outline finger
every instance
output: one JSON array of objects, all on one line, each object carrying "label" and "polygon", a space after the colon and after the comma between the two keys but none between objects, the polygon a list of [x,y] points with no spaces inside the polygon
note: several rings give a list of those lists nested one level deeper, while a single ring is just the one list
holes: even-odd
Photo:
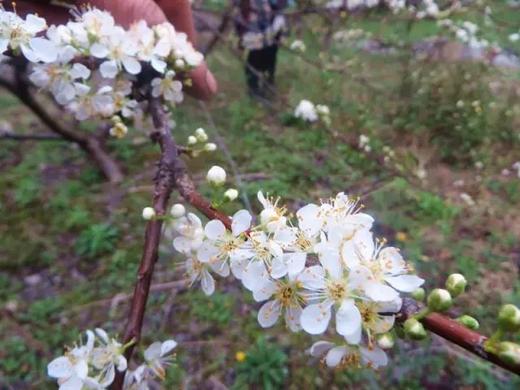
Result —
[{"label": "finger", "polygon": [[217,93],[218,88],[218,84],[215,78],[208,68],[205,62],[204,62],[195,69],[190,72],[190,76],[192,80],[192,86],[187,89],[187,93],[194,97],[198,99],[204,100],[208,100]]},{"label": "finger", "polygon": [[154,0],[162,10],[170,22],[174,25],[176,30],[181,31],[187,34],[190,41],[195,46],[197,41],[196,32],[193,21],[191,6],[189,0]]}]

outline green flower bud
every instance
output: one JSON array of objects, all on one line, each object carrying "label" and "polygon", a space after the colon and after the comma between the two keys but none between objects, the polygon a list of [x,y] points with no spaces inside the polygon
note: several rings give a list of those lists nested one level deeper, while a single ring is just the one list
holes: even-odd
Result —
[{"label": "green flower bud", "polygon": [[520,365],[520,345],[515,343],[506,341],[499,344],[499,350],[498,354],[500,358],[509,363],[515,365]]},{"label": "green flower bud", "polygon": [[456,274],[451,274],[447,279],[445,284],[446,288],[454,298],[458,296],[464,292],[467,284],[467,280],[465,278],[462,274],[454,273]]},{"label": "green flower bud", "polygon": [[421,322],[414,318],[409,318],[409,319],[405,321],[403,326],[406,335],[415,340],[421,340],[427,337],[427,334]]},{"label": "green flower bud", "polygon": [[520,330],[520,309],[512,304],[505,304],[500,310],[498,316],[498,324],[501,329],[508,331],[515,332]]},{"label": "green flower bud", "polygon": [[419,301],[423,301],[425,297],[425,290],[422,288],[418,288],[411,293],[411,297],[416,300]]},{"label": "green flower bud", "polygon": [[377,343],[380,348],[385,349],[389,349],[393,347],[395,343],[395,339],[393,335],[389,333],[385,333],[385,334],[379,336],[377,340]]},{"label": "green flower bud", "polygon": [[479,322],[474,318],[468,315],[462,315],[455,320],[460,323],[466,327],[470,329],[475,330],[479,329]]},{"label": "green flower bud", "polygon": [[444,289],[437,288],[432,291],[429,295],[427,299],[427,304],[429,309],[435,312],[440,312],[448,310],[451,307],[453,302],[450,292]]}]

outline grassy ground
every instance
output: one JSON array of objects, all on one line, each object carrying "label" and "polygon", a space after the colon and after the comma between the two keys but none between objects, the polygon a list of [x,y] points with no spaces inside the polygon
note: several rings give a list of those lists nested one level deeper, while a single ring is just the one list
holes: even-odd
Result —
[{"label": "grassy ground", "polygon": [[[189,101],[175,114],[177,139],[183,141],[197,127],[205,127],[211,138],[221,135],[244,180],[241,190],[253,201],[258,188],[283,197],[293,209],[304,202],[344,191],[361,196],[368,210],[377,217],[377,232],[402,248],[407,257],[428,280],[427,287],[438,286],[449,272],[463,272],[471,282],[470,292],[461,299],[453,314],[467,313],[479,317],[484,332],[493,330],[495,313],[501,302],[520,302],[518,271],[520,259],[520,181],[513,170],[508,177],[500,173],[519,159],[517,76],[474,64],[423,63],[404,56],[369,56],[335,43],[320,57],[324,47],[317,34],[301,33],[309,48],[305,58],[348,66],[348,71],[342,74],[318,68],[287,51],[280,51],[278,78],[279,102],[267,109],[246,97],[241,63],[222,42],[208,59],[220,82],[220,95],[207,106],[214,128],[198,102]],[[71,345],[81,330],[98,326],[121,333],[129,301],[119,294],[130,294],[139,260],[144,229],[139,210],[149,204],[157,148],[144,141],[147,134],[135,129],[129,138],[109,146],[126,171],[126,180],[118,187],[107,185],[79,149],[63,142],[25,142],[1,141],[0,154],[0,335],[0,388],[55,388],[45,375],[45,365],[67,345]],[[144,330],[144,342],[173,336],[180,344],[176,365],[168,371],[168,387],[210,388],[219,382],[235,388],[392,388],[471,388],[516,389],[520,382],[501,371],[470,356],[436,338],[420,343],[400,343],[392,354],[390,367],[379,372],[356,370],[329,372],[304,354],[312,339],[305,335],[289,335],[281,325],[264,332],[256,322],[257,304],[235,284],[219,279],[218,292],[208,299],[196,289],[185,291],[160,291],[152,294]],[[331,106],[332,126],[306,125],[289,120],[291,110],[303,98]],[[13,98],[4,93],[0,97],[0,116],[21,132],[38,132],[42,126]],[[180,280],[179,261],[172,253],[170,242],[165,239],[153,283]],[[207,166],[216,163],[229,168],[229,161],[220,153],[190,161],[203,193],[210,194],[201,179]],[[389,146],[398,157],[386,166],[351,145],[362,134],[369,135],[375,156],[383,156]],[[459,194],[468,192],[477,204],[469,207]],[[236,352],[246,353],[245,362],[237,362]],[[487,88],[491,81],[499,84],[494,93]],[[355,21],[373,27],[373,21]],[[228,206],[229,213],[242,206]],[[391,25],[397,31],[404,26]]]}]

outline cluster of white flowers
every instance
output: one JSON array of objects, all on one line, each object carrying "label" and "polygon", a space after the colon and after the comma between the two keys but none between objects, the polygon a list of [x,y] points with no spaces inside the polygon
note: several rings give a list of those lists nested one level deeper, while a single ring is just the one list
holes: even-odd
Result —
[{"label": "cluster of white flowers", "polygon": [[359,137],[358,145],[360,149],[361,149],[367,153],[370,153],[372,149],[370,145],[370,140],[369,136],[365,135],[366,134],[361,134]]},{"label": "cluster of white flowers", "polygon": [[423,0],[420,4],[417,9],[413,10],[416,11],[416,17],[420,19],[427,18],[434,18],[438,16],[439,14],[439,8],[437,4],[434,0]]},{"label": "cluster of white flowers", "polygon": [[361,29],[347,29],[343,30],[340,30],[334,33],[332,38],[336,41],[341,42],[345,42],[354,41],[366,38],[371,36],[371,33],[365,31]]},{"label": "cluster of white flowers", "polygon": [[319,104],[316,105],[309,100],[303,99],[299,103],[295,109],[294,113],[294,117],[299,118],[307,122],[316,122],[319,118],[326,124],[330,124],[330,110],[327,105]]},{"label": "cluster of white flowers", "polygon": [[168,340],[164,342],[156,342],[150,345],[144,352],[145,362],[134,370],[127,369],[127,360],[123,355],[126,347],[108,335],[103,329],[98,328],[94,331],[86,330],[87,339],[85,345],[81,343],[69,349],[61,356],[50,362],[47,367],[48,376],[57,379],[60,390],[91,389],[99,390],[108,388],[114,380],[116,371],[122,372],[126,370],[125,379],[123,388],[127,390],[148,389],[147,383],[154,378],[165,379],[165,368],[171,360],[171,353],[177,344],[174,340]]},{"label": "cluster of white flowers", "polygon": [[306,47],[305,43],[301,40],[295,40],[291,43],[290,48],[291,50],[295,51],[304,52],[306,51]]},{"label": "cluster of white flowers", "polygon": [[[0,9],[0,54],[22,55],[32,64],[29,78],[37,87],[50,92],[58,103],[63,106],[79,120],[94,119],[112,119],[114,126],[110,133],[121,138],[127,130],[122,118],[129,120],[141,116],[139,97],[148,97],[148,92],[154,97],[160,97],[172,106],[183,101],[183,82],[177,79],[185,72],[199,65],[204,57],[193,48],[185,33],[177,32],[169,22],[150,27],[143,21],[135,23],[127,30],[118,25],[112,16],[107,12],[92,8],[86,8],[81,12],[76,12],[74,20],[62,25],[48,27],[44,19],[30,13],[24,20],[15,13]],[[138,75],[145,71],[150,72],[151,83],[138,86]],[[149,84],[150,91],[145,90]]]},{"label": "cluster of white flowers", "polygon": [[[296,211],[296,221],[292,223],[285,208],[276,200],[266,197],[259,191],[258,198],[262,206],[258,225],[252,225],[253,218],[247,210],[237,211],[229,221],[232,229],[228,230],[221,220],[211,220],[204,226],[198,217],[191,213],[181,217],[172,224],[175,235],[173,245],[176,250],[187,256],[185,266],[192,283],[199,282],[205,294],[212,294],[216,286],[212,273],[225,277],[231,274],[250,290],[256,302],[264,302],[258,313],[258,321],[263,328],[272,327],[282,315],[287,326],[293,333],[302,330],[313,336],[335,331],[342,341],[337,347],[332,342],[318,341],[311,349],[311,355],[326,355],[325,362],[332,367],[348,363],[365,364],[375,367],[387,364],[387,356],[376,342],[376,338],[390,331],[401,305],[400,292],[410,293],[420,287],[424,280],[411,273],[411,267],[405,262],[398,249],[384,246],[384,241],[374,240],[371,230],[374,218],[362,212],[358,202],[341,193],[321,205],[309,204]],[[335,317],[335,327],[329,327],[333,313]]]},{"label": "cluster of white flowers", "polygon": [[516,42],[520,40],[520,32],[516,33],[513,33],[508,36],[509,40],[512,42]]},{"label": "cluster of white flowers", "polygon": [[488,47],[490,43],[485,39],[477,37],[479,30],[477,25],[469,21],[465,21],[455,22],[449,19],[444,19],[438,22],[440,26],[446,28],[453,33],[456,38],[470,47],[475,49],[484,48]]},{"label": "cluster of white flowers", "polygon": [[203,128],[197,128],[187,139],[187,143],[193,157],[197,157],[201,152],[213,152],[217,150],[217,145],[212,142],[208,142],[209,138],[206,132]]}]

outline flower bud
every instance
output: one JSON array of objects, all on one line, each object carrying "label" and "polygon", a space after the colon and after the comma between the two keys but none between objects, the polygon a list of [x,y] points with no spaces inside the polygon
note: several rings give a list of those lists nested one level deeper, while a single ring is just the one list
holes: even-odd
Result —
[{"label": "flower bud", "polygon": [[184,68],[185,64],[184,60],[183,60],[179,58],[175,60],[175,67],[180,69]]},{"label": "flower bud", "polygon": [[145,207],[142,212],[142,215],[143,219],[148,220],[149,220],[153,219],[156,215],[156,214],[155,210],[151,207]]},{"label": "flower bud", "polygon": [[112,127],[111,127],[109,131],[110,135],[116,138],[120,139],[124,137],[128,132],[128,127],[121,121],[117,122],[116,121]]},{"label": "flower bud", "polygon": [[425,297],[425,290],[422,288],[418,288],[411,293],[411,297],[416,300],[419,301],[423,301]]},{"label": "flower bud", "polygon": [[515,365],[520,365],[520,345],[515,343],[505,341],[507,342],[501,342],[498,347],[499,351],[498,353],[499,357],[510,364]]},{"label": "flower bud", "polygon": [[467,281],[463,275],[458,273],[450,274],[445,283],[446,288],[454,298],[458,296],[464,292],[467,284]]},{"label": "flower bud", "polygon": [[437,288],[432,291],[429,295],[427,299],[427,304],[429,309],[436,312],[440,312],[448,310],[452,305],[453,301],[450,292],[444,289]]},{"label": "flower bud", "polygon": [[387,333],[378,337],[377,342],[378,346],[383,349],[389,349],[393,347],[395,343],[395,340],[393,335],[389,333]]},{"label": "flower bud", "polygon": [[194,134],[198,141],[203,142],[204,142],[208,140],[208,137],[204,129],[203,128],[200,128],[196,129]]},{"label": "flower bud", "polygon": [[188,138],[188,145],[193,145],[197,143],[197,138],[195,136],[191,135]]},{"label": "flower bud", "polygon": [[409,319],[405,321],[403,326],[406,335],[415,340],[421,340],[425,338],[426,338],[427,334],[425,330],[423,325],[417,319],[413,318],[409,318]]},{"label": "flower bud", "polygon": [[455,320],[460,323],[466,327],[470,329],[475,330],[479,329],[479,322],[474,318],[468,315],[462,315]]},{"label": "flower bud", "polygon": [[178,203],[176,204],[174,204],[171,208],[170,213],[173,218],[179,218],[185,215],[185,208],[182,204]]},{"label": "flower bud", "polygon": [[520,310],[515,305],[511,304],[505,304],[500,310],[498,316],[498,323],[499,327],[507,331],[514,332],[520,330]]},{"label": "flower bud", "polygon": [[212,184],[215,185],[221,185],[225,183],[226,179],[226,171],[222,168],[219,166],[215,166],[211,167],[207,174],[207,181]]},{"label": "flower bud", "polygon": [[212,152],[216,150],[217,150],[217,145],[214,143],[208,143],[204,145],[204,150],[208,152]]},{"label": "flower bud", "polygon": [[224,196],[227,200],[232,201],[233,201],[238,197],[239,193],[236,189],[232,188],[229,189],[224,192]]}]

